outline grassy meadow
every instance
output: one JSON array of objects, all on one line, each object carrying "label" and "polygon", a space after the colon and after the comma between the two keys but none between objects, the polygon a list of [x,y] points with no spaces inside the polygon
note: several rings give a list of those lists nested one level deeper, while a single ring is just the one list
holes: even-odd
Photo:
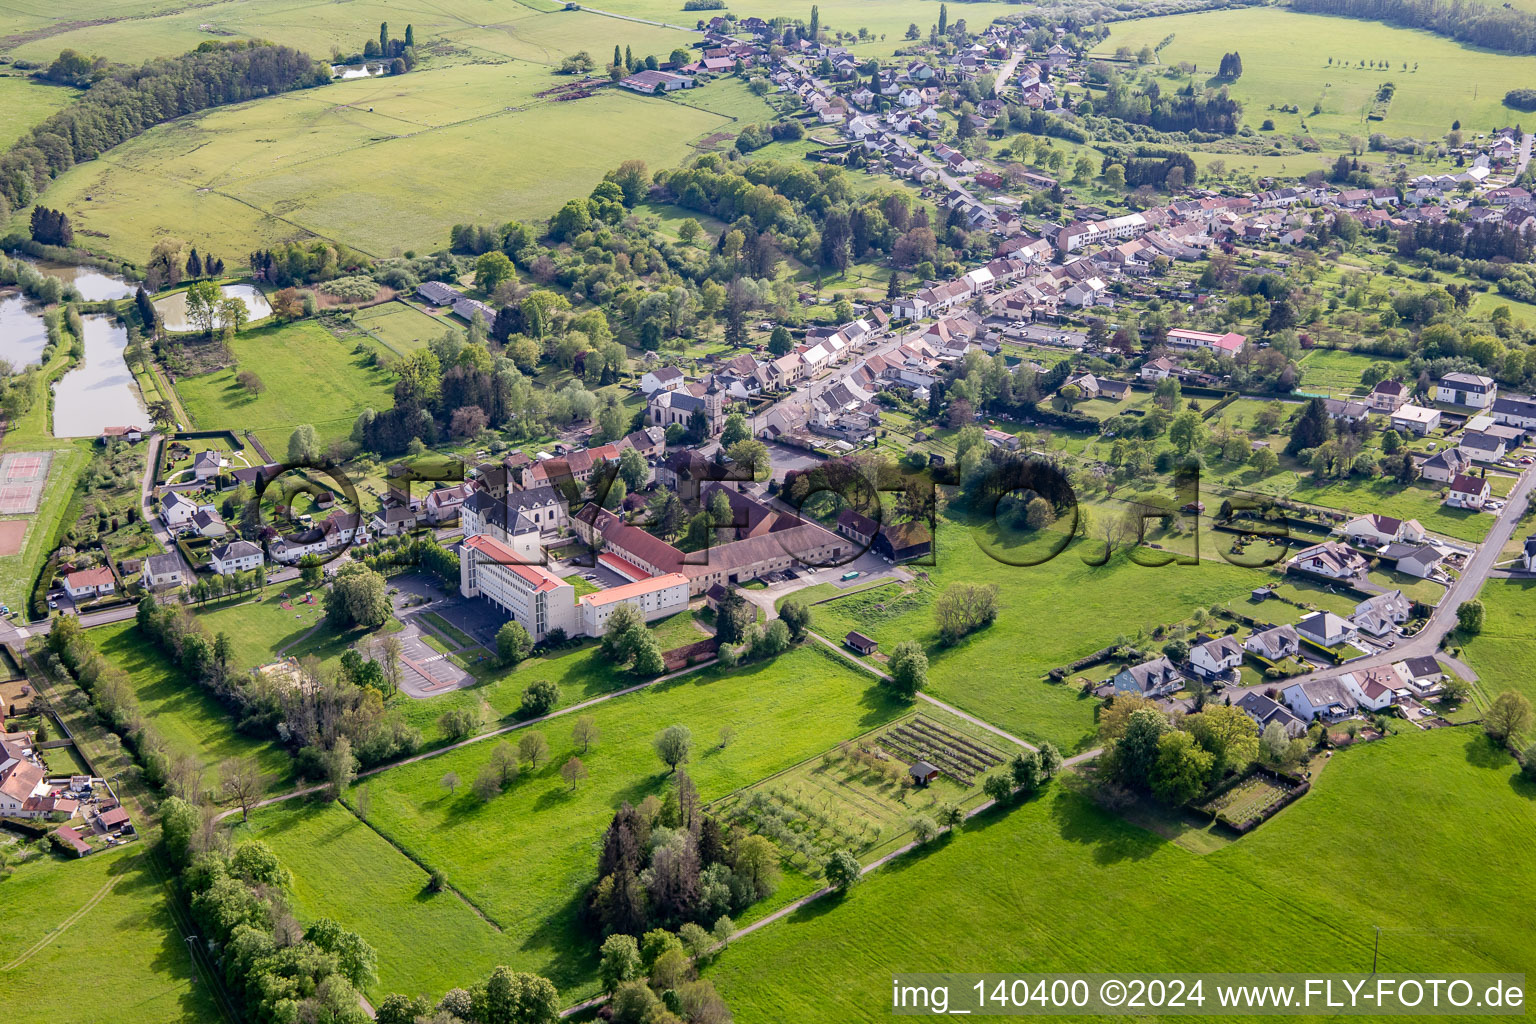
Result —
[{"label": "grassy meadow", "polygon": [[41,83],[11,75],[0,76],[0,147],[7,147],[37,124],[73,100],[79,94],[72,88]]},{"label": "grassy meadow", "polygon": [[[7,1000],[7,1020],[34,1024],[99,1020],[103,993],[109,993],[119,1019],[194,1024],[221,1019],[204,977],[195,976],[187,948],[166,904],[170,893],[155,871],[147,847],[139,842],[121,850],[98,852],[84,859],[37,856],[0,881],[0,897],[8,908],[6,944],[0,955],[0,982],[13,997]],[[48,978],[82,980],[85,984],[41,983]]]},{"label": "grassy meadow", "polygon": [[[354,352],[355,344],[338,340],[316,321],[305,321],[244,331],[229,343],[238,364],[233,368],[176,381],[176,387],[197,430],[238,429],[256,431],[276,459],[285,458],[289,433],[301,423],[313,424],[323,444],[348,436],[359,413],[366,408],[384,409],[392,404],[390,375],[367,364],[367,356]],[[255,371],[265,388],[254,397],[235,380],[241,370]]]},{"label": "grassy meadow", "polygon": [[[1148,568],[1119,555],[1102,568],[1085,564],[1082,555],[1091,546],[1079,540],[1053,559],[1037,566],[1012,565],[991,556],[983,544],[1003,558],[1014,558],[1028,547],[994,527],[972,527],[944,518],[936,541],[935,565],[913,567],[930,575],[899,596],[886,587],[812,606],[813,629],[838,643],[849,630],[858,629],[881,643],[886,653],[898,640],[916,639],[926,647],[930,658],[929,693],[1032,742],[1050,740],[1067,752],[1086,748],[1093,739],[1095,703],[1073,687],[1044,681],[1046,672],[1136,632],[1181,619],[1194,608],[1246,601],[1248,592],[1269,576],[1262,570],[1241,568],[1210,556],[1197,565]],[[939,645],[932,600],[954,582],[996,584],[1000,589],[1000,613],[995,624],[949,648]],[[806,595],[808,602],[841,593],[826,585]]]},{"label": "grassy meadow", "polygon": [[[569,1002],[594,990],[592,946],[575,920],[583,888],[592,880],[597,843],[615,808],[663,792],[673,783],[652,749],[652,738],[663,728],[680,722],[693,731],[693,753],[687,768],[705,800],[716,799],[814,755],[838,739],[856,736],[903,712],[867,677],[820,650],[807,648],[727,674],[708,669],[601,705],[592,710],[602,736],[582,757],[590,776],[573,791],[558,776],[558,767],[577,752],[570,738],[572,719],[557,720],[541,727],[553,756],[535,770],[524,772],[503,794],[484,804],[468,788],[498,741],[482,742],[429,760],[391,769],[355,786],[347,799],[355,805],[361,785],[370,787],[370,823],[417,860],[444,873],[448,881],[503,930],[505,963],[551,977]],[[414,942],[408,963],[384,967],[426,988],[441,976],[441,965],[417,962],[442,959],[443,949]],[[393,927],[368,897],[330,912],[374,942],[378,926]],[[722,749],[718,739],[722,726],[734,727],[737,736]],[[440,782],[451,770],[462,782],[454,794]],[[480,973],[459,962],[458,980]]]},{"label": "grassy meadow", "polygon": [[[1530,812],[1536,789],[1473,728],[1403,735],[1334,755],[1308,795],[1248,836],[1201,857],[1126,822],[1059,783],[1044,795],[1011,810],[975,818],[958,837],[880,870],[841,900],[820,902],[734,945],[708,970],[741,1024],[767,1024],[793,1017],[802,1022],[875,1021],[888,1016],[890,975],[905,971],[1090,971],[1103,969],[1105,949],[1121,971],[1213,970],[1234,971],[1369,970],[1375,926],[1381,926],[1381,969],[1388,974],[1440,970],[1520,970],[1535,953],[1536,908],[1488,880],[1525,877],[1536,870],[1536,828]],[[1156,934],[1157,942],[1125,942],[1127,934]],[[1367,885],[1368,878],[1398,878],[1403,884]]]},{"label": "grassy meadow", "polygon": [[[1113,24],[1110,38],[1096,50],[1107,53],[1121,46],[1156,45],[1171,33],[1174,40],[1157,54],[1164,66],[1188,61],[1197,65],[1196,82],[1203,83],[1215,70],[1222,54],[1234,50],[1242,54],[1244,74],[1229,89],[1244,104],[1243,121],[1257,131],[1265,118],[1274,120],[1277,135],[1308,133],[1318,139],[1324,153],[1287,155],[1280,168],[1266,167],[1266,173],[1301,174],[1328,161],[1351,135],[1363,138],[1375,132],[1435,140],[1449,131],[1457,118],[1470,135],[1521,120],[1519,114],[1502,106],[1505,91],[1526,85],[1536,72],[1536,58],[1511,56],[1472,49],[1428,33],[1391,27],[1378,22],[1293,13],[1280,8],[1259,8],[1134,20]],[[1366,121],[1366,114],[1380,84],[1394,81],[1396,93],[1384,121]],[[1356,65],[1361,60],[1390,61],[1390,69],[1339,66],[1344,60]],[[1250,162],[1240,153],[1226,156],[1228,167],[1243,167]],[[1301,113],[1291,115],[1270,107],[1295,104]]]},{"label": "grassy meadow", "polygon": [[272,791],[282,790],[291,779],[291,759],[269,741],[236,732],[231,713],[204,689],[192,683],[162,652],[141,635],[132,620],[92,629],[86,635],[112,663],[126,672],[148,722],[174,755],[193,758],[202,769],[205,788],[217,792],[217,765],[230,758],[256,757]]},{"label": "grassy meadow", "polygon": [[1478,596],[1487,610],[1482,634],[1466,641],[1464,659],[1478,673],[1480,686],[1489,699],[1508,689],[1516,690],[1536,703],[1536,645],[1531,638],[1536,632],[1536,584],[1529,580],[1492,578],[1484,585]]}]

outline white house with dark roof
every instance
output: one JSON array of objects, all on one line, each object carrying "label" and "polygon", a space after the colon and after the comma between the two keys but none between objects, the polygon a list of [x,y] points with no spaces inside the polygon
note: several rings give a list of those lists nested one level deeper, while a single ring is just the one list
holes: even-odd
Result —
[{"label": "white house with dark roof", "polygon": [[1234,636],[1227,635],[1215,638],[1191,647],[1189,659],[1192,668],[1199,674],[1208,679],[1224,675],[1241,664],[1244,652],[1243,647]]},{"label": "white house with dark roof", "polygon": [[1358,603],[1351,618],[1360,631],[1376,637],[1384,636],[1410,619],[1412,603],[1400,590],[1395,589],[1368,598]]},{"label": "white house with dark roof", "polygon": [[1445,557],[1445,552],[1435,545],[1426,544],[1395,543],[1384,546],[1378,553],[1382,559],[1392,561],[1398,571],[1420,578],[1433,578]]},{"label": "white house with dark roof", "polygon": [[1234,703],[1253,720],[1258,730],[1262,734],[1271,722],[1278,723],[1290,738],[1299,738],[1306,733],[1307,723],[1289,709],[1266,696],[1255,692],[1250,692]]},{"label": "white house with dark roof", "polygon": [[193,459],[193,475],[195,480],[204,481],[218,476],[224,463],[219,453],[210,449],[198,453]]},{"label": "white house with dark roof", "polygon": [[1386,413],[1394,412],[1408,402],[1410,395],[1410,390],[1403,382],[1395,380],[1384,380],[1377,383],[1373,388],[1367,399],[1373,410]]},{"label": "white house with dark roof", "polygon": [[1405,659],[1393,666],[1412,689],[1422,696],[1437,690],[1441,681],[1445,678],[1445,670],[1434,656],[1422,656]]},{"label": "white house with dark roof", "polygon": [[1470,467],[1472,461],[1465,453],[1454,447],[1447,447],[1431,456],[1419,465],[1420,475],[1425,479],[1437,483],[1448,484]]},{"label": "white house with dark roof", "polygon": [[1296,715],[1308,722],[1320,718],[1326,721],[1334,721],[1354,713],[1357,707],[1357,700],[1350,695],[1339,680],[1332,678],[1324,678],[1295,683],[1285,688],[1281,695],[1283,701]]},{"label": "white house with dark roof", "polygon": [[258,544],[241,539],[212,548],[209,565],[216,574],[225,575],[257,569],[263,565],[264,559],[262,548]]},{"label": "white house with dark roof", "polygon": [[1486,479],[1459,474],[1450,483],[1445,503],[1451,507],[1480,510],[1486,505],[1490,496],[1490,486]]},{"label": "white house with dark roof", "polygon": [[159,503],[159,516],[167,527],[172,530],[177,530],[187,525],[197,513],[198,509],[196,504],[177,491],[166,491],[161,497]]},{"label": "white house with dark roof", "polygon": [[1443,403],[1481,408],[1491,405],[1497,396],[1497,385],[1491,377],[1459,372],[1445,374],[1436,385],[1436,400]]},{"label": "white house with dark roof", "polygon": [[1296,624],[1297,633],[1303,638],[1328,648],[1332,648],[1349,640],[1356,633],[1353,624],[1348,620],[1329,611],[1317,611],[1306,616]]},{"label": "white house with dark roof", "polygon": [[1289,623],[1251,634],[1243,643],[1245,649],[1270,661],[1277,662],[1299,653],[1300,640],[1295,628]]},{"label": "white house with dark roof", "polygon": [[180,585],[184,582],[184,578],[181,559],[175,552],[150,555],[145,560],[142,578],[150,587],[155,588]]},{"label": "white house with dark roof", "polygon": [[1335,579],[1351,579],[1363,573],[1367,570],[1367,561],[1365,557],[1344,543],[1336,541],[1326,541],[1300,551],[1287,562],[1288,566],[1299,571]]},{"label": "white house with dark roof", "polygon": [[659,391],[672,390],[682,386],[687,378],[679,368],[668,366],[648,371],[641,377],[640,388],[645,397],[649,398]]},{"label": "white house with dark roof", "polygon": [[1355,543],[1377,548],[1396,542],[1422,543],[1426,536],[1422,525],[1416,520],[1402,520],[1377,514],[1369,514],[1352,519],[1343,528],[1343,534]]},{"label": "white house with dark roof", "polygon": [[1466,429],[1457,441],[1457,449],[1462,452],[1473,462],[1489,463],[1496,462],[1503,458],[1507,449],[1507,439],[1491,431]]},{"label": "white house with dark roof", "polygon": [[1536,400],[1527,397],[1511,395],[1495,399],[1490,409],[1494,421],[1500,425],[1514,427],[1527,431],[1536,430]]}]

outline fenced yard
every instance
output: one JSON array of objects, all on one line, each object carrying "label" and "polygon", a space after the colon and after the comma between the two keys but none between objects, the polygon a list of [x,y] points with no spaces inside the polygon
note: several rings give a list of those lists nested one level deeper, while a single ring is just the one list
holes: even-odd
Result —
[{"label": "fenced yard", "polygon": [[1273,772],[1256,769],[1228,788],[1193,809],[1209,815],[1219,822],[1242,834],[1261,824],[1288,803],[1306,791],[1307,784],[1295,781]]}]

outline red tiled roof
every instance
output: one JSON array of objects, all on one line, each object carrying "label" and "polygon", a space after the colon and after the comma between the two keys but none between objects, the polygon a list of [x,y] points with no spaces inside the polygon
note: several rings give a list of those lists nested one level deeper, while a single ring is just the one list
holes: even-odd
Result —
[{"label": "red tiled roof", "polygon": [[670,573],[665,575],[643,579],[620,586],[584,595],[578,599],[580,603],[592,606],[601,606],[679,586],[687,587],[689,578],[681,573]]},{"label": "red tiled roof", "polygon": [[479,552],[489,560],[509,570],[533,586],[536,592],[546,592],[569,584],[541,566],[523,564],[520,556],[507,546],[487,535],[477,535],[464,540],[465,546]]}]

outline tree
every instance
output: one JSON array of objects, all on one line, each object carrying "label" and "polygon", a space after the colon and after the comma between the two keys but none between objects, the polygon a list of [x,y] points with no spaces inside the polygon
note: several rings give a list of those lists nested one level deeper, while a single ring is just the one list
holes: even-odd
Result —
[{"label": "tree", "polygon": [[941,638],[946,643],[954,643],[965,636],[992,623],[998,614],[998,599],[999,587],[995,584],[953,583],[943,592],[935,603],[935,614]]},{"label": "tree", "polygon": [[344,629],[357,625],[373,629],[383,624],[390,616],[391,606],[383,576],[359,562],[349,562],[338,571],[324,600],[326,615],[336,627]]},{"label": "tree", "polygon": [[849,849],[841,848],[832,852],[823,866],[824,875],[831,888],[844,893],[862,878],[862,867],[857,857]]},{"label": "tree", "polygon": [[1270,448],[1262,448],[1254,451],[1249,460],[1250,465],[1260,477],[1265,477],[1274,472],[1278,467],[1278,457]]},{"label": "tree", "polygon": [[475,987],[472,993],[472,1020],[486,1024],[558,1024],[562,1007],[557,989],[547,978],[515,971],[505,966],[497,966],[484,984]]},{"label": "tree", "polygon": [[560,767],[560,774],[562,778],[569,786],[574,791],[580,781],[588,778],[588,772],[580,758],[573,756]]},{"label": "tree", "polygon": [[310,424],[302,424],[295,428],[290,437],[288,447],[288,462],[297,465],[316,465],[320,462],[321,448],[315,428]]},{"label": "tree", "polygon": [[982,788],[985,795],[999,805],[1005,805],[1011,802],[1013,797],[1013,785],[1009,775],[1002,773],[995,773],[983,779]]},{"label": "tree", "polygon": [[775,889],[780,873],[781,854],[772,842],[760,835],[746,835],[737,840],[733,865],[738,876],[749,884],[758,899],[766,898]]},{"label": "tree", "polygon": [[579,744],[583,754],[587,752],[590,746],[600,740],[601,732],[594,717],[590,715],[584,715],[579,717],[573,727],[572,734],[573,742]]},{"label": "tree", "polygon": [[1306,405],[1293,426],[1286,448],[1287,455],[1294,456],[1303,451],[1319,447],[1331,437],[1331,421],[1321,398],[1313,397]]},{"label": "tree", "polygon": [[1186,455],[1205,441],[1206,431],[1200,412],[1189,408],[1175,416],[1169,428],[1169,440],[1180,454]]},{"label": "tree", "polygon": [[460,778],[457,773],[453,771],[449,771],[442,776],[440,780],[440,786],[448,791],[450,798],[456,794],[456,790],[460,784]]},{"label": "tree", "polygon": [[670,771],[676,771],[679,765],[687,762],[691,748],[691,732],[687,727],[680,724],[674,724],[659,732],[653,742],[656,754],[668,767]]},{"label": "tree", "polygon": [[1048,741],[1040,746],[1039,755],[1041,775],[1044,780],[1050,780],[1058,774],[1063,764],[1063,759],[1057,747],[1052,743]]},{"label": "tree", "polygon": [[1010,776],[1014,788],[1027,795],[1035,791],[1043,780],[1040,757],[1037,751],[1027,750],[1015,756],[1010,765]]},{"label": "tree", "polygon": [[1485,605],[1479,600],[1476,599],[1459,603],[1457,611],[1458,628],[1464,633],[1470,636],[1479,634],[1483,629],[1485,618]]},{"label": "tree", "polygon": [[488,762],[479,771],[472,786],[472,790],[477,798],[484,802],[488,802],[503,791],[497,766]]},{"label": "tree", "polygon": [[750,437],[750,432],[744,416],[740,413],[732,412],[724,421],[720,438],[721,448],[728,449],[739,442]]},{"label": "tree", "polygon": [[520,735],[518,743],[518,760],[527,762],[531,769],[537,770],[541,761],[547,760],[549,753],[549,746],[547,741],[541,733],[533,731],[525,731]]},{"label": "tree", "polygon": [[599,968],[599,975],[604,991],[612,994],[621,983],[633,980],[641,975],[643,966],[637,942],[633,936],[622,934],[614,934],[605,939],[600,950],[601,956]]},{"label": "tree", "polygon": [[1156,747],[1156,758],[1151,775],[1151,789],[1156,798],[1171,806],[1180,806],[1202,792],[1211,774],[1213,758],[1210,753],[1200,748],[1189,734],[1181,731],[1168,731],[1159,735]]},{"label": "tree", "polygon": [[1185,716],[1184,727],[1202,748],[1212,756],[1211,781],[1217,781],[1229,770],[1243,770],[1259,756],[1259,738],[1255,733],[1252,721],[1241,708],[1228,705],[1208,704],[1197,714]]},{"label": "tree", "polygon": [[1043,498],[1037,496],[1028,502],[1025,509],[1025,522],[1030,530],[1039,530],[1045,528],[1055,521],[1055,511],[1051,504]]},{"label": "tree", "polygon": [[522,694],[520,712],[528,717],[537,717],[550,713],[558,703],[560,698],[559,685],[550,680],[538,680],[526,687]]},{"label": "tree", "polygon": [[619,478],[623,481],[629,492],[636,492],[643,488],[649,475],[649,468],[640,452],[632,447],[625,447],[620,456],[618,467]]},{"label": "tree", "polygon": [[785,601],[779,611],[780,620],[785,622],[790,632],[790,636],[793,641],[798,641],[803,638],[811,623],[811,611],[808,605],[798,599],[792,598]]},{"label": "tree", "polygon": [[1495,698],[1483,716],[1484,729],[1488,736],[1498,742],[1513,748],[1533,723],[1533,714],[1531,704],[1524,696],[1514,691],[1505,691]]},{"label": "tree", "polygon": [[239,805],[242,812],[242,821],[248,820],[249,810],[264,788],[265,780],[258,763],[253,757],[226,760],[220,767],[221,788],[225,796]]},{"label": "tree", "polygon": [[335,800],[348,788],[355,779],[358,766],[357,760],[353,754],[351,741],[345,733],[337,737],[333,746],[325,755],[323,760],[327,782],[329,787],[328,794],[330,799]]},{"label": "tree", "polygon": [[462,739],[472,734],[479,725],[478,713],[467,708],[449,710],[438,717],[438,725],[444,736],[451,740]]},{"label": "tree", "polygon": [[678,238],[686,245],[692,245],[704,231],[696,218],[687,218],[677,226]]},{"label": "tree", "polygon": [[938,835],[939,829],[937,823],[930,817],[919,813],[911,819],[909,826],[914,835],[915,840],[918,845],[925,845]]},{"label": "tree", "polygon": [[503,666],[512,666],[518,664],[530,655],[534,642],[524,626],[515,620],[510,620],[498,629],[496,636],[496,644],[499,658]]},{"label": "tree", "polygon": [[727,455],[738,466],[749,471],[754,480],[763,478],[771,469],[770,454],[764,442],[749,438],[738,441],[727,450]]},{"label": "tree", "polygon": [[475,283],[478,290],[489,296],[503,283],[513,278],[515,269],[509,257],[499,249],[482,254],[477,261]]},{"label": "tree", "polygon": [[248,370],[241,370],[236,377],[237,382],[242,388],[254,397],[259,395],[265,390],[265,386],[261,379],[255,372]]},{"label": "tree", "polygon": [[928,657],[919,643],[910,639],[896,643],[889,656],[887,667],[890,679],[888,684],[892,690],[905,698],[910,699],[927,685]]},{"label": "tree", "polygon": [[1112,190],[1117,191],[1124,189],[1126,184],[1125,167],[1119,163],[1114,163],[1107,166],[1103,172],[1106,187]]},{"label": "tree", "polygon": [[1146,789],[1159,753],[1158,741],[1168,727],[1166,717],[1154,707],[1140,707],[1132,712],[1124,726],[1124,732],[1114,744],[1107,759],[1111,776],[1123,784],[1138,789]]}]

